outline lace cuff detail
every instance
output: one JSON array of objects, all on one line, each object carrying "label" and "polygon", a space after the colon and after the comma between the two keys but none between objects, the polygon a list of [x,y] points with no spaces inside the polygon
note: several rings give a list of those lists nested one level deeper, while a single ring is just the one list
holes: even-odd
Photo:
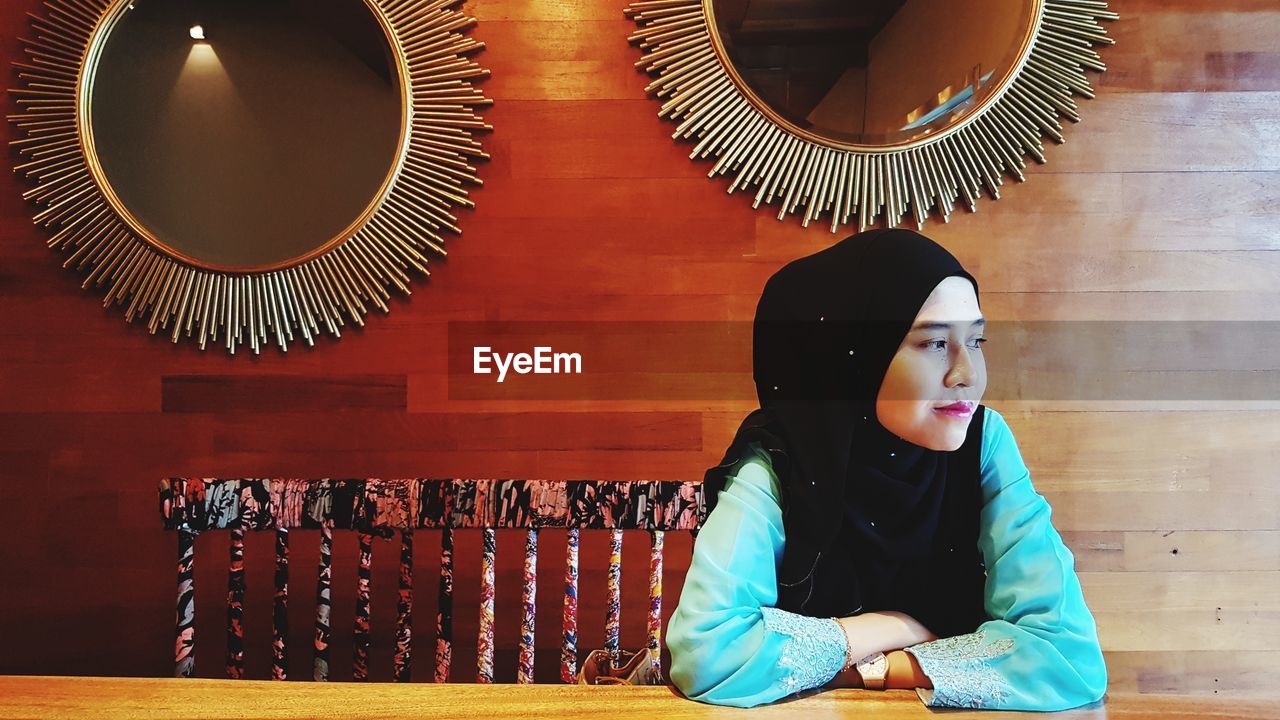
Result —
[{"label": "lace cuff detail", "polygon": [[783,672],[782,685],[788,695],[793,693],[823,685],[834,677],[843,667],[847,650],[845,636],[837,621],[827,618],[816,618],[797,614],[771,607],[761,607],[765,630],[787,636],[778,665]]},{"label": "lace cuff detail", "polygon": [[985,630],[981,627],[973,633],[932,641],[904,648],[917,658],[922,670],[934,686],[931,693],[919,692],[921,698],[929,707],[955,707],[997,709],[1006,701],[1011,687],[988,661],[1011,650],[1015,644],[1012,638],[1003,638],[987,644]]}]

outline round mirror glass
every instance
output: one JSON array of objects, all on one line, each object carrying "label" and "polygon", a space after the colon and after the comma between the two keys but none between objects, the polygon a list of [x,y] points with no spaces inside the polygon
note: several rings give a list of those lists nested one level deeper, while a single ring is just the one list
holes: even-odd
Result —
[{"label": "round mirror glass", "polygon": [[383,25],[363,0],[131,0],[114,16],[90,73],[89,118],[93,149],[103,176],[133,226],[149,240],[200,266],[225,269],[264,269],[300,261],[350,234],[378,201],[396,166],[403,132],[403,87]]},{"label": "round mirror glass", "polygon": [[941,131],[981,105],[1018,61],[1035,19],[1036,3],[1029,0],[735,0],[709,0],[718,42],[744,85],[768,108],[796,127],[837,143],[868,146],[897,144]]}]

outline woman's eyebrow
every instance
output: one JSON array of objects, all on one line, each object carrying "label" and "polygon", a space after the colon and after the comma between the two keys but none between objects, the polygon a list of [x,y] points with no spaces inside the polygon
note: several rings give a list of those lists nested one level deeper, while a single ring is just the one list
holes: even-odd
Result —
[{"label": "woman's eyebrow", "polygon": [[[926,330],[949,330],[957,323],[933,322],[925,322],[917,324],[911,328],[910,332]],[[970,328],[985,326],[985,318],[979,318],[971,323]]]}]

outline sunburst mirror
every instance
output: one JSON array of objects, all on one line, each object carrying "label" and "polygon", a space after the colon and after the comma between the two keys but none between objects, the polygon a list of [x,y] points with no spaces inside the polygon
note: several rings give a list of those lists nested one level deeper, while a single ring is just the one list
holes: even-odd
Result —
[{"label": "sunburst mirror", "polygon": [[126,320],[142,319],[150,330],[234,350],[246,344],[256,353],[271,343],[286,351],[290,343],[339,333],[347,321],[360,325],[373,306],[387,312],[392,288],[408,295],[413,273],[428,274],[428,257],[445,254],[444,237],[460,231],[454,211],[471,205],[468,188],[479,183],[475,161],[486,158],[478,134],[490,129],[477,113],[490,102],[473,83],[489,73],[470,57],[484,45],[465,34],[474,21],[455,9],[461,0],[48,0],[45,14],[32,17],[33,34],[17,67],[19,112],[9,118],[19,129],[17,170],[35,181],[23,195],[39,206],[34,222],[50,230],[49,246],[68,254],[64,264],[85,272],[84,285],[105,289],[104,305],[124,305]]},{"label": "sunburst mirror", "polygon": [[673,136],[694,142],[690,157],[713,160],[708,176],[726,175],[729,191],[755,190],[754,206],[776,204],[780,220],[793,213],[804,223],[829,222],[832,233],[844,226],[898,225],[909,214],[919,226],[935,211],[946,221],[958,205],[974,210],[983,191],[996,200],[1005,175],[1023,180],[1027,157],[1044,162],[1044,137],[1063,142],[1062,118],[1079,121],[1076,98],[1094,96],[1086,72],[1106,70],[1095,47],[1112,42],[1100,23],[1117,17],[1097,0],[652,0],[631,3],[626,12],[640,27],[629,39],[644,51],[636,65],[656,77],[646,90],[663,102],[658,115],[679,122]]}]

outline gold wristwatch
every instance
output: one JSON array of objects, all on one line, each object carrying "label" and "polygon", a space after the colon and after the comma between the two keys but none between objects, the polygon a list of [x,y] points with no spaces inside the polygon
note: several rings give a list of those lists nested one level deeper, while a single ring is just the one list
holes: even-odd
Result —
[{"label": "gold wristwatch", "polygon": [[888,661],[886,655],[881,652],[875,652],[861,659],[855,664],[864,688],[870,689],[883,690],[885,686],[888,669]]}]

